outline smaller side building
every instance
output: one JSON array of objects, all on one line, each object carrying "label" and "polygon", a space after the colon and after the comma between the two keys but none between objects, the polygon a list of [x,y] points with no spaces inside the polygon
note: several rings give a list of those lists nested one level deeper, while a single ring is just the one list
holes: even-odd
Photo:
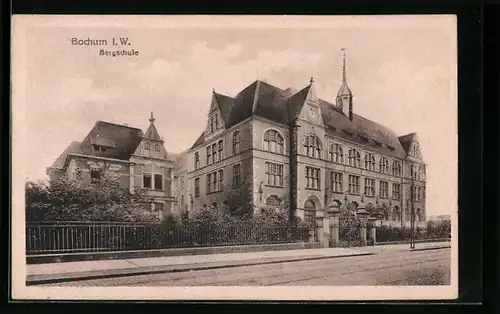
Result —
[{"label": "smaller side building", "polygon": [[160,219],[174,211],[174,188],[173,184],[174,176],[174,163],[166,152],[165,144],[158,132],[154,123],[155,119],[151,112],[150,124],[145,134],[138,128],[102,121],[98,121],[82,141],[75,141],[71,143],[46,171],[50,181],[62,175],[88,183],[98,188],[100,181],[105,174],[115,177],[120,183],[120,187],[132,193],[138,188],[142,189],[152,198],[151,210],[157,213]]}]

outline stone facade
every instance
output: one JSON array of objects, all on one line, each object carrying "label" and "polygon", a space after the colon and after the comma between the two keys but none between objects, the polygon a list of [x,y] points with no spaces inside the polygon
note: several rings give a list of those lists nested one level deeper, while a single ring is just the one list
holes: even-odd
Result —
[{"label": "stone facade", "polygon": [[286,199],[290,202],[289,207],[297,216],[309,221],[324,217],[326,209],[334,203],[342,207],[347,201],[366,206],[383,206],[387,208],[383,223],[395,226],[409,226],[411,207],[415,209],[417,224],[425,222],[425,207],[426,167],[419,149],[418,137],[415,133],[399,136],[386,127],[355,114],[355,106],[352,93],[347,84],[344,65],[343,82],[335,101],[330,103],[316,97],[314,80],[299,92],[281,89],[264,82],[257,81],[248,86],[233,98],[213,92],[206,128],[187,154],[187,191],[190,201],[187,208],[191,211],[207,206],[225,203],[234,180],[248,182],[251,201],[255,208],[274,206]]}]

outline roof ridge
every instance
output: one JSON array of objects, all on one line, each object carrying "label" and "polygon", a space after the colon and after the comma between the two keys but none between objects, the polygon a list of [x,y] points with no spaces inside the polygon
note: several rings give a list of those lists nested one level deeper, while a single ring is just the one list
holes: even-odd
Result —
[{"label": "roof ridge", "polygon": [[115,123],[107,121],[99,120],[96,123],[96,125],[100,123],[102,123],[117,126],[131,129],[140,130],[142,133],[142,129],[135,127],[134,127],[127,125]]}]

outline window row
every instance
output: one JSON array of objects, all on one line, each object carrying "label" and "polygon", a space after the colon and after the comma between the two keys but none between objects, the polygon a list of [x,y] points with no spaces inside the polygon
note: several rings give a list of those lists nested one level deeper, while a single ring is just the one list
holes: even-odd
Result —
[{"label": "window row", "polygon": [[[344,177],[343,173],[335,172],[331,172],[331,191],[338,193],[344,193]],[[360,194],[360,177],[355,175],[348,175],[348,193],[353,194]],[[369,197],[373,197],[376,195],[375,180],[376,179],[366,178],[364,180],[364,195]],[[389,198],[389,182],[385,181],[379,181],[379,197],[384,198]],[[398,200],[401,198],[401,184],[397,183],[392,183],[392,198]]]},{"label": "window row", "polygon": [[[219,161],[223,160],[224,156],[224,144],[221,139],[217,144],[215,143],[206,147],[206,165],[210,165]],[[235,131],[232,136],[232,153],[237,155],[240,151],[240,135],[239,131]],[[196,170],[201,167],[200,162],[200,157],[199,152],[195,152],[194,157],[194,169]]]},{"label": "window row", "polygon": [[[222,191],[224,188],[224,171],[222,169],[206,174],[206,194]],[[232,166],[232,183],[233,187],[238,187],[241,183],[241,164],[237,164]],[[200,194],[200,178],[194,178],[194,196],[199,198]]]},{"label": "window row", "polygon": [[206,148],[206,155],[207,153],[206,160],[206,165],[210,165],[223,160],[224,156],[223,151],[224,151],[223,147],[224,145],[222,140],[221,140],[216,143],[218,144],[214,143]]},{"label": "window row", "polygon": [[306,170],[306,188],[315,189],[320,189],[321,187],[321,172],[320,168],[308,167],[307,165]]},{"label": "window row", "polygon": [[415,186],[413,192],[413,197],[414,201],[419,202],[423,200],[424,200],[425,196],[425,191],[424,187],[420,186],[421,187]]},{"label": "window row", "polygon": [[266,162],[266,181],[269,186],[283,187],[283,174],[284,166],[281,164]]},{"label": "window row", "polygon": [[154,145],[154,150],[158,152],[160,151],[160,144],[157,143],[153,145],[149,142],[145,142],[144,145],[144,149],[147,150],[151,150],[153,147]]},{"label": "window row", "polygon": [[284,154],[284,139],[282,135],[276,130],[267,130],[264,134],[264,150],[280,154]]},{"label": "window row", "polygon": [[219,117],[218,113],[216,113],[209,117],[209,133],[211,133],[219,129],[222,125],[220,124]]},{"label": "window row", "polygon": [[163,190],[163,175],[159,174],[154,174],[145,172],[144,174],[143,172],[143,188],[147,189],[162,190]]},{"label": "window row", "polygon": [[223,181],[224,177],[224,173],[223,170],[219,170],[213,172],[206,175],[206,182],[207,190],[206,188],[207,194],[222,191],[224,187]]}]

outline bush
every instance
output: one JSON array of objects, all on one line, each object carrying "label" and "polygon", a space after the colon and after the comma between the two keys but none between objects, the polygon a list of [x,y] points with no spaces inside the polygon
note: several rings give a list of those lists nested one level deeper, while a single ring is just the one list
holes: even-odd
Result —
[{"label": "bush", "polygon": [[112,177],[103,177],[98,188],[63,176],[49,183],[39,182],[27,182],[25,186],[26,206],[26,221],[92,221],[135,222],[159,222],[157,217],[150,212],[150,200],[140,189],[136,189],[134,194],[130,194],[128,190],[121,189],[117,180]]},{"label": "bush", "polygon": [[[417,226],[414,234],[416,239],[430,239],[447,238],[451,237],[451,223],[448,221],[442,221],[438,222],[427,222],[427,229],[422,229]],[[407,227],[403,228],[399,227],[383,226],[378,227],[376,232],[377,242],[381,242],[402,241],[409,240],[411,236],[411,229]]]}]

